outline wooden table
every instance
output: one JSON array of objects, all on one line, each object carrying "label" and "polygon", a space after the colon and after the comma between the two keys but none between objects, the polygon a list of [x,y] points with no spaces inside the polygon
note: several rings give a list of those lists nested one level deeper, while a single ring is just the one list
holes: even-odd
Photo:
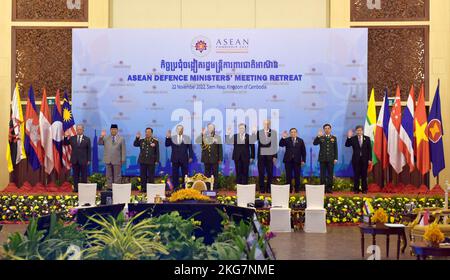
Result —
[{"label": "wooden table", "polygon": [[423,260],[430,256],[449,257],[450,257],[450,248],[443,248],[429,247],[425,242],[421,241],[417,242],[411,243],[411,247],[418,260],[422,259]]},{"label": "wooden table", "polygon": [[400,249],[401,239],[404,239],[404,244],[401,250],[403,254],[407,246],[407,239],[405,229],[405,227],[388,227],[383,225],[379,226],[364,224],[359,225],[361,236],[361,250],[362,258],[364,258],[365,252],[365,245],[364,234],[368,234],[372,235],[372,245],[376,246],[376,235],[386,235],[386,256],[389,257],[389,239],[390,235],[398,235],[397,244],[397,259],[399,259],[400,253]]}]

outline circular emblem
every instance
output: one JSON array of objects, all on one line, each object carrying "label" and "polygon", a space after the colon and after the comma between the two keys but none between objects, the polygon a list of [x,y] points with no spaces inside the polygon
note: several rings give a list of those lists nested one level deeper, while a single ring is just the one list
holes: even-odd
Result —
[{"label": "circular emblem", "polygon": [[432,143],[437,143],[442,137],[442,127],[441,122],[437,119],[432,119],[428,124],[427,129],[427,133],[430,141],[434,142]]}]

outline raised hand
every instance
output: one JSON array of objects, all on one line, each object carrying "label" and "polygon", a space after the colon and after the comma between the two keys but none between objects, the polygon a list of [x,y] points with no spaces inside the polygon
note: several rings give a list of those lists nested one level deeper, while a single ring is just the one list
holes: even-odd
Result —
[{"label": "raised hand", "polygon": [[68,129],[66,132],[65,130],[65,137],[68,138],[70,137],[70,133]]},{"label": "raised hand", "polygon": [[136,134],[136,138],[141,138],[141,134],[139,130]]},{"label": "raised hand", "polygon": [[282,138],[287,138],[288,136],[288,134],[286,130],[284,130],[282,134]]},{"label": "raised hand", "polygon": [[353,131],[350,129],[348,132],[347,136],[349,137],[347,138],[351,138],[353,135]]},{"label": "raised hand", "polygon": [[318,137],[322,137],[323,135],[323,133],[322,129],[319,129],[318,133]]},{"label": "raised hand", "polygon": [[204,128],[202,128],[202,135],[205,135],[206,133],[206,129]]},{"label": "raised hand", "polygon": [[104,128],[101,132],[100,138],[101,136],[102,138],[106,136],[106,131]]},{"label": "raised hand", "polygon": [[166,137],[169,138],[171,137],[171,130],[168,130],[166,133]]},{"label": "raised hand", "polygon": [[226,133],[226,135],[231,135],[232,131],[231,127],[228,127]]}]

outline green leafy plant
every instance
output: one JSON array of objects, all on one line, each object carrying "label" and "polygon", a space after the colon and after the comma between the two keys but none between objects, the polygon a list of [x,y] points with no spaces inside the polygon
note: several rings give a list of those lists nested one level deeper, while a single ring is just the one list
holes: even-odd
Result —
[{"label": "green leafy plant", "polygon": [[196,238],[194,235],[194,230],[200,227],[200,222],[194,220],[194,218],[187,219],[183,219],[178,212],[171,212],[171,213],[152,218],[150,224],[159,225],[157,228],[149,229],[155,233],[159,233],[161,243],[167,248],[168,254],[163,254],[157,253],[157,258],[161,259],[182,260],[186,260],[207,259],[207,253],[206,246],[203,241],[203,238]]},{"label": "green leafy plant", "polygon": [[78,229],[76,224],[66,225],[53,214],[52,213],[50,221],[50,228],[46,237],[43,230],[39,231],[36,217],[32,218],[27,228],[27,235],[16,232],[9,235],[8,240],[3,246],[4,254],[3,258],[7,259],[22,260],[44,260],[67,259],[70,255],[68,252],[68,248],[72,246],[82,248],[86,243],[85,235]]},{"label": "green leafy plant", "polygon": [[88,182],[91,183],[96,183],[97,185],[97,190],[103,190],[106,184],[106,178],[103,174],[99,173],[95,173],[88,177]]},{"label": "green leafy plant", "polygon": [[101,229],[86,230],[86,234],[89,241],[88,247],[83,252],[84,259],[119,260],[128,260],[151,259],[158,255],[168,254],[166,248],[161,244],[159,235],[154,231],[160,226],[151,222],[151,219],[144,219],[136,223],[133,222],[145,212],[136,215],[127,221],[125,221],[122,213],[116,220],[112,217],[105,218],[101,216],[87,217],[92,221],[100,225]]}]

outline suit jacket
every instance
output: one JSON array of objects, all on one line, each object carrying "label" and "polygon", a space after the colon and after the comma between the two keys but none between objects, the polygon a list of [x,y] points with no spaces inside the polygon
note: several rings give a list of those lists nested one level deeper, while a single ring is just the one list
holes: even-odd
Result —
[{"label": "suit jacket", "polygon": [[166,136],[165,145],[166,147],[170,147],[172,148],[171,157],[171,162],[174,163],[184,163],[188,162],[189,158],[193,158],[193,151],[191,141],[189,137],[185,135],[182,136],[182,144],[178,143],[178,136],[176,135],[172,135],[174,136],[167,138]]},{"label": "suit jacket", "polygon": [[72,164],[80,164],[85,165],[89,161],[91,161],[91,143],[90,139],[86,136],[84,135],[82,136],[82,140],[80,144],[77,143],[78,136],[77,135],[73,136],[69,137],[71,138],[64,137],[63,145],[70,145],[72,149],[71,154],[71,158],[70,160]]},{"label": "suit jacket", "polygon": [[229,144],[233,144],[233,147],[232,160],[236,161],[238,160],[242,160],[249,163],[250,159],[255,159],[255,144],[251,143],[249,134],[247,134],[246,132],[244,141],[242,141],[240,135],[238,134],[230,135],[229,138],[228,142]]},{"label": "suit jacket", "polygon": [[201,153],[201,162],[210,164],[211,163],[218,163],[218,161],[222,161],[223,159],[223,147],[221,139],[218,135],[210,136],[205,135],[205,136],[201,135],[197,138],[196,143],[200,143],[202,148]]},{"label": "suit jacket", "polygon": [[335,160],[338,160],[338,154],[337,139],[333,134],[328,137],[324,135],[320,137],[318,136],[313,140],[313,145],[320,145],[318,161],[321,162],[331,162]]},{"label": "suit jacket", "polygon": [[[258,158],[262,156],[270,156],[276,158],[277,158],[278,146],[278,140],[277,133],[275,130],[269,129],[267,137],[264,130],[264,129],[257,131],[258,150]],[[265,151],[265,154],[260,153],[263,147]]]},{"label": "suit jacket", "polygon": [[358,136],[354,136],[346,139],[345,146],[348,147],[352,147],[353,151],[352,159],[352,163],[356,163],[359,162],[359,158],[362,157],[363,163],[367,163],[372,160],[372,147],[370,137],[366,136],[363,136],[363,141],[362,146],[360,146],[358,138]]},{"label": "suit jacket", "polygon": [[117,134],[113,144],[113,137],[111,136],[100,137],[98,143],[100,145],[104,145],[104,155],[103,160],[105,164],[121,165],[122,163],[126,161],[126,150],[125,139]]},{"label": "suit jacket", "polygon": [[136,147],[140,147],[140,151],[138,161],[138,163],[143,164],[154,164],[159,161],[159,141],[155,138],[151,137],[153,138],[147,139],[148,138],[139,139],[141,138],[136,138],[133,144]]},{"label": "suit jacket", "polygon": [[281,138],[279,142],[279,146],[282,147],[286,147],[285,153],[284,155],[283,162],[288,162],[293,161],[296,163],[306,162],[306,148],[303,139],[296,137],[296,139],[295,146],[292,137],[288,137],[286,138]]}]

